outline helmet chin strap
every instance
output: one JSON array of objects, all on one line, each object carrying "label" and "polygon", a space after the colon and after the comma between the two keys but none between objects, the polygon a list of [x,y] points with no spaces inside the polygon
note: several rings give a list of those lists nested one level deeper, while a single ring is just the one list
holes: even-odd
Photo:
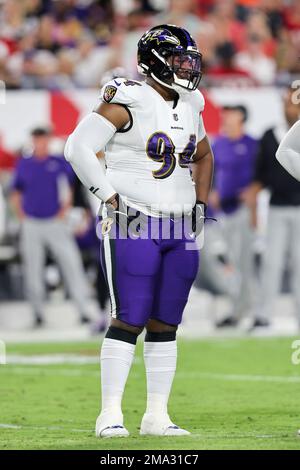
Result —
[{"label": "helmet chin strap", "polygon": [[170,85],[165,82],[164,82],[156,77],[154,74],[154,73],[151,72],[150,75],[156,82],[169,89],[173,90],[173,89],[172,85]]},{"label": "helmet chin strap", "polygon": [[[180,94],[186,94],[194,90],[194,88],[190,81],[185,79],[180,79],[174,72],[173,88]],[[189,85],[192,85],[190,88]]]},{"label": "helmet chin strap", "polygon": [[189,88],[184,88],[181,86],[175,83],[172,84],[172,89],[177,92],[180,96],[183,96],[188,94],[193,90],[187,89]]},{"label": "helmet chin strap", "polygon": [[193,90],[190,90],[179,85],[173,82],[171,85],[168,84],[159,79],[151,72],[150,75],[155,81],[165,87],[174,91],[180,95],[180,96],[184,96],[190,93]]}]

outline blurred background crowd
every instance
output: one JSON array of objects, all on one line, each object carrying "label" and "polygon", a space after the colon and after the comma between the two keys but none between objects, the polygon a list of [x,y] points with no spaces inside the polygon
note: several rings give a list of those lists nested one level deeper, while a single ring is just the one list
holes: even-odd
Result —
[{"label": "blurred background crowd", "polygon": [[[245,95],[272,86],[278,95],[279,115],[276,125],[264,126],[254,135],[248,132],[249,108],[235,99],[219,106],[219,126],[210,135],[215,155],[215,175],[209,210],[219,221],[206,223],[204,247],[201,252],[201,265],[195,285],[196,289],[227,298],[229,307],[222,318],[212,319],[216,328],[237,327],[247,317],[249,331],[258,328],[272,328],[274,305],[280,292],[290,292],[296,325],[300,327],[300,184],[286,173],[276,160],[275,155],[279,143],[286,131],[300,117],[300,106],[291,85],[300,73],[300,0],[107,0],[0,0],[0,78],[6,85],[8,99],[44,91],[52,93],[85,90],[96,90],[116,73],[131,78],[139,78],[136,69],[136,45],[143,32],[155,24],[172,23],[187,28],[196,39],[204,58],[204,74],[201,88],[205,93],[222,88],[223,92],[241,90]],[[0,308],[8,302],[27,299],[31,307],[33,323],[37,328],[44,324],[44,301],[63,288],[64,296],[72,299],[77,309],[79,321],[83,324],[90,322],[89,298],[97,299],[98,319],[92,327],[94,332],[104,331],[107,319],[108,296],[99,262],[99,243],[95,234],[96,198],[86,192],[62,156],[64,136],[60,131],[60,145],[52,145],[58,136],[55,130],[40,122],[28,131],[28,137],[22,145],[6,145],[4,118],[8,119],[13,130],[15,118],[4,113],[0,125]],[[212,128],[213,114],[209,114],[206,124]],[[62,119],[68,122],[68,114],[63,114]]]},{"label": "blurred background crowd", "polygon": [[299,72],[300,34],[300,0],[295,0],[173,0],[0,0],[0,79],[5,80],[8,88],[36,88],[63,89],[73,87],[96,87],[105,71],[117,66],[122,66],[130,77],[136,76],[135,58],[137,41],[143,32],[155,24],[167,23],[186,27],[196,39],[204,55],[205,69],[205,81],[207,85],[217,82],[229,81],[233,78],[243,84],[262,85],[288,82],[293,75]]}]

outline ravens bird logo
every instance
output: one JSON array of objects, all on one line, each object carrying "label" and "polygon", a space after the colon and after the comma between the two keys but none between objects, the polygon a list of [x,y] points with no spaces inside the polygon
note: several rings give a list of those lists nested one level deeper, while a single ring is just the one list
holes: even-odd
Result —
[{"label": "ravens bird logo", "polygon": [[173,44],[177,46],[181,45],[179,39],[173,36],[171,36],[171,34],[168,30],[164,29],[160,29],[153,31],[149,31],[146,35],[144,39],[145,42],[156,40],[158,45],[165,42]]}]

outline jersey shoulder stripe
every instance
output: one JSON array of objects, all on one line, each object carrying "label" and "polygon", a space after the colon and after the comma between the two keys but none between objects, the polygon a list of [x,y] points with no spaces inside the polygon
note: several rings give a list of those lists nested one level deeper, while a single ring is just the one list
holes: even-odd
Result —
[{"label": "jersey shoulder stripe", "polygon": [[125,105],[129,107],[135,107],[137,103],[142,101],[142,96],[144,88],[142,82],[134,80],[130,80],[125,78],[115,78],[106,83],[101,90],[100,98],[104,102],[109,103],[120,104]]}]

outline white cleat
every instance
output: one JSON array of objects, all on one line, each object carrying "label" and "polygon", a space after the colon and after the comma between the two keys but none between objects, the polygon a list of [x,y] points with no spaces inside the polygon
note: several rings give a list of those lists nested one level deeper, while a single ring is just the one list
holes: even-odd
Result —
[{"label": "white cleat", "polygon": [[118,417],[103,415],[100,414],[96,421],[96,425],[95,429],[96,437],[102,438],[123,437],[128,437],[129,433],[127,429],[123,426],[123,417]]},{"label": "white cleat", "polygon": [[140,431],[140,435],[146,435],[169,436],[186,436],[191,434],[190,432],[175,425],[170,419],[168,415],[158,416],[160,415],[149,414],[145,413],[142,420]]}]

